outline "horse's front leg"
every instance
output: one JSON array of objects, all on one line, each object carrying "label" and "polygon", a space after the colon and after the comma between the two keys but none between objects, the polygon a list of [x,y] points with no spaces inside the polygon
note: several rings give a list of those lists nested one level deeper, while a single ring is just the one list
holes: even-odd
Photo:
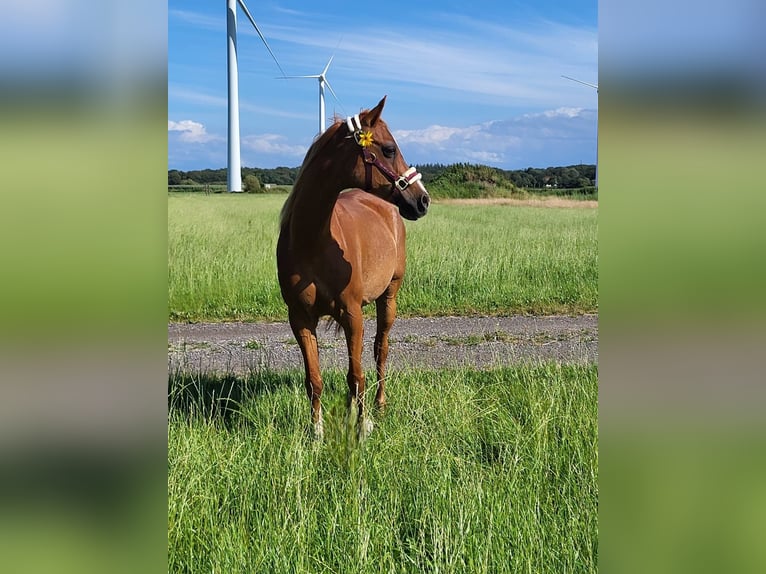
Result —
[{"label": "horse's front leg", "polygon": [[346,338],[349,360],[349,365],[347,377],[347,383],[349,389],[347,403],[349,423],[356,422],[357,435],[361,439],[365,439],[372,429],[372,423],[367,416],[364,402],[365,388],[365,381],[362,363],[363,339],[363,319],[361,305],[352,310],[348,310],[341,318],[341,322]]},{"label": "horse's front leg", "polygon": [[386,365],[389,347],[389,334],[394,322],[396,314],[396,296],[401,284],[401,278],[392,282],[387,289],[376,301],[377,330],[374,345],[374,354],[376,365],[377,380],[378,384],[375,399],[375,407],[382,412],[385,408],[386,401],[385,392],[385,385]]},{"label": "horse's front leg", "polygon": [[311,422],[313,426],[314,435],[317,440],[323,440],[323,419],[321,403],[321,397],[323,386],[318,356],[318,347],[316,333],[317,320],[313,320],[301,313],[295,312],[289,312],[289,318],[290,324],[301,351],[305,370],[305,388],[311,404]]}]

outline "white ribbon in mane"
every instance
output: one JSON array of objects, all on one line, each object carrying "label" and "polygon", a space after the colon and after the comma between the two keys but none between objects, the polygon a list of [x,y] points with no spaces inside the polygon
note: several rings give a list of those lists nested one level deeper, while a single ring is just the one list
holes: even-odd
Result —
[{"label": "white ribbon in mane", "polygon": [[353,133],[357,131],[363,129],[360,121],[359,114],[352,116],[348,116],[346,119],[346,123],[350,133]]}]

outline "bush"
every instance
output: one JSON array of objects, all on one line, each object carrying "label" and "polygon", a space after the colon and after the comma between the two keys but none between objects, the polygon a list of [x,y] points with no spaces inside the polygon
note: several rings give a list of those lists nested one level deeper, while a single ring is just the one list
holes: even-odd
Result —
[{"label": "bush", "polygon": [[258,177],[252,174],[249,174],[244,177],[243,182],[243,190],[247,193],[264,193],[264,188],[262,187]]},{"label": "bush", "polygon": [[521,191],[498,169],[481,165],[457,164],[448,167],[439,175],[434,178],[429,184],[429,194],[436,198],[476,198],[507,197],[519,195]]}]

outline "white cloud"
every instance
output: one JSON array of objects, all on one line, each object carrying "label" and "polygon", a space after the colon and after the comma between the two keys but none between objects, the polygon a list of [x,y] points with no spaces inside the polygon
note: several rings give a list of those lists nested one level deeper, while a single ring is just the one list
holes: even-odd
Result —
[{"label": "white cloud", "polygon": [[302,159],[307,150],[307,146],[301,145],[295,145],[287,143],[287,138],[281,135],[273,134],[261,134],[248,136],[241,138],[242,146],[247,149],[258,153],[267,154],[277,154],[294,157]]},{"label": "white cloud", "polygon": [[480,128],[479,126],[471,126],[467,128],[450,127],[438,125],[434,125],[422,130],[401,130],[395,131],[395,137],[400,140],[418,144],[427,144],[439,146],[443,146],[454,138],[463,139],[469,137],[472,133],[476,133]]},{"label": "white cloud", "polygon": [[482,163],[512,169],[534,165],[560,165],[584,162],[595,162],[597,111],[578,108],[559,108],[532,114],[526,114],[506,120],[493,121],[462,127],[431,126],[422,130],[403,130],[394,132],[397,141],[403,148],[406,159],[412,163],[444,163],[461,162]]},{"label": "white cloud", "polygon": [[483,151],[465,150],[465,154],[470,163],[476,163],[490,165],[495,165],[502,164],[505,160],[504,154],[492,151]]},{"label": "white cloud", "polygon": [[179,140],[186,143],[204,143],[223,139],[219,136],[208,134],[204,125],[198,122],[190,120],[183,120],[178,122],[172,121],[168,121],[168,131],[180,132]]},{"label": "white cloud", "polygon": [[572,118],[579,116],[583,109],[581,108],[566,107],[562,107],[555,110],[550,110],[542,112],[542,114],[528,114],[528,116],[534,117],[537,115],[542,115],[547,118],[565,117]]}]

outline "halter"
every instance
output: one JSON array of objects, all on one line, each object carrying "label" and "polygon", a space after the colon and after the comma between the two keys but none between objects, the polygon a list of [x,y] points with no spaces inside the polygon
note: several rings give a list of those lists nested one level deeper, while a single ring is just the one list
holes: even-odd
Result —
[{"label": "halter", "polygon": [[[410,167],[402,174],[398,176],[387,166],[378,159],[376,155],[367,148],[368,143],[364,143],[364,133],[358,114],[346,118],[346,124],[351,135],[346,137],[353,137],[356,143],[360,145],[365,166],[365,191],[371,191],[372,187],[372,166],[376,167],[392,185],[395,196],[400,194],[412,184],[420,180],[422,176],[414,167]],[[369,141],[371,144],[371,137]]]}]

